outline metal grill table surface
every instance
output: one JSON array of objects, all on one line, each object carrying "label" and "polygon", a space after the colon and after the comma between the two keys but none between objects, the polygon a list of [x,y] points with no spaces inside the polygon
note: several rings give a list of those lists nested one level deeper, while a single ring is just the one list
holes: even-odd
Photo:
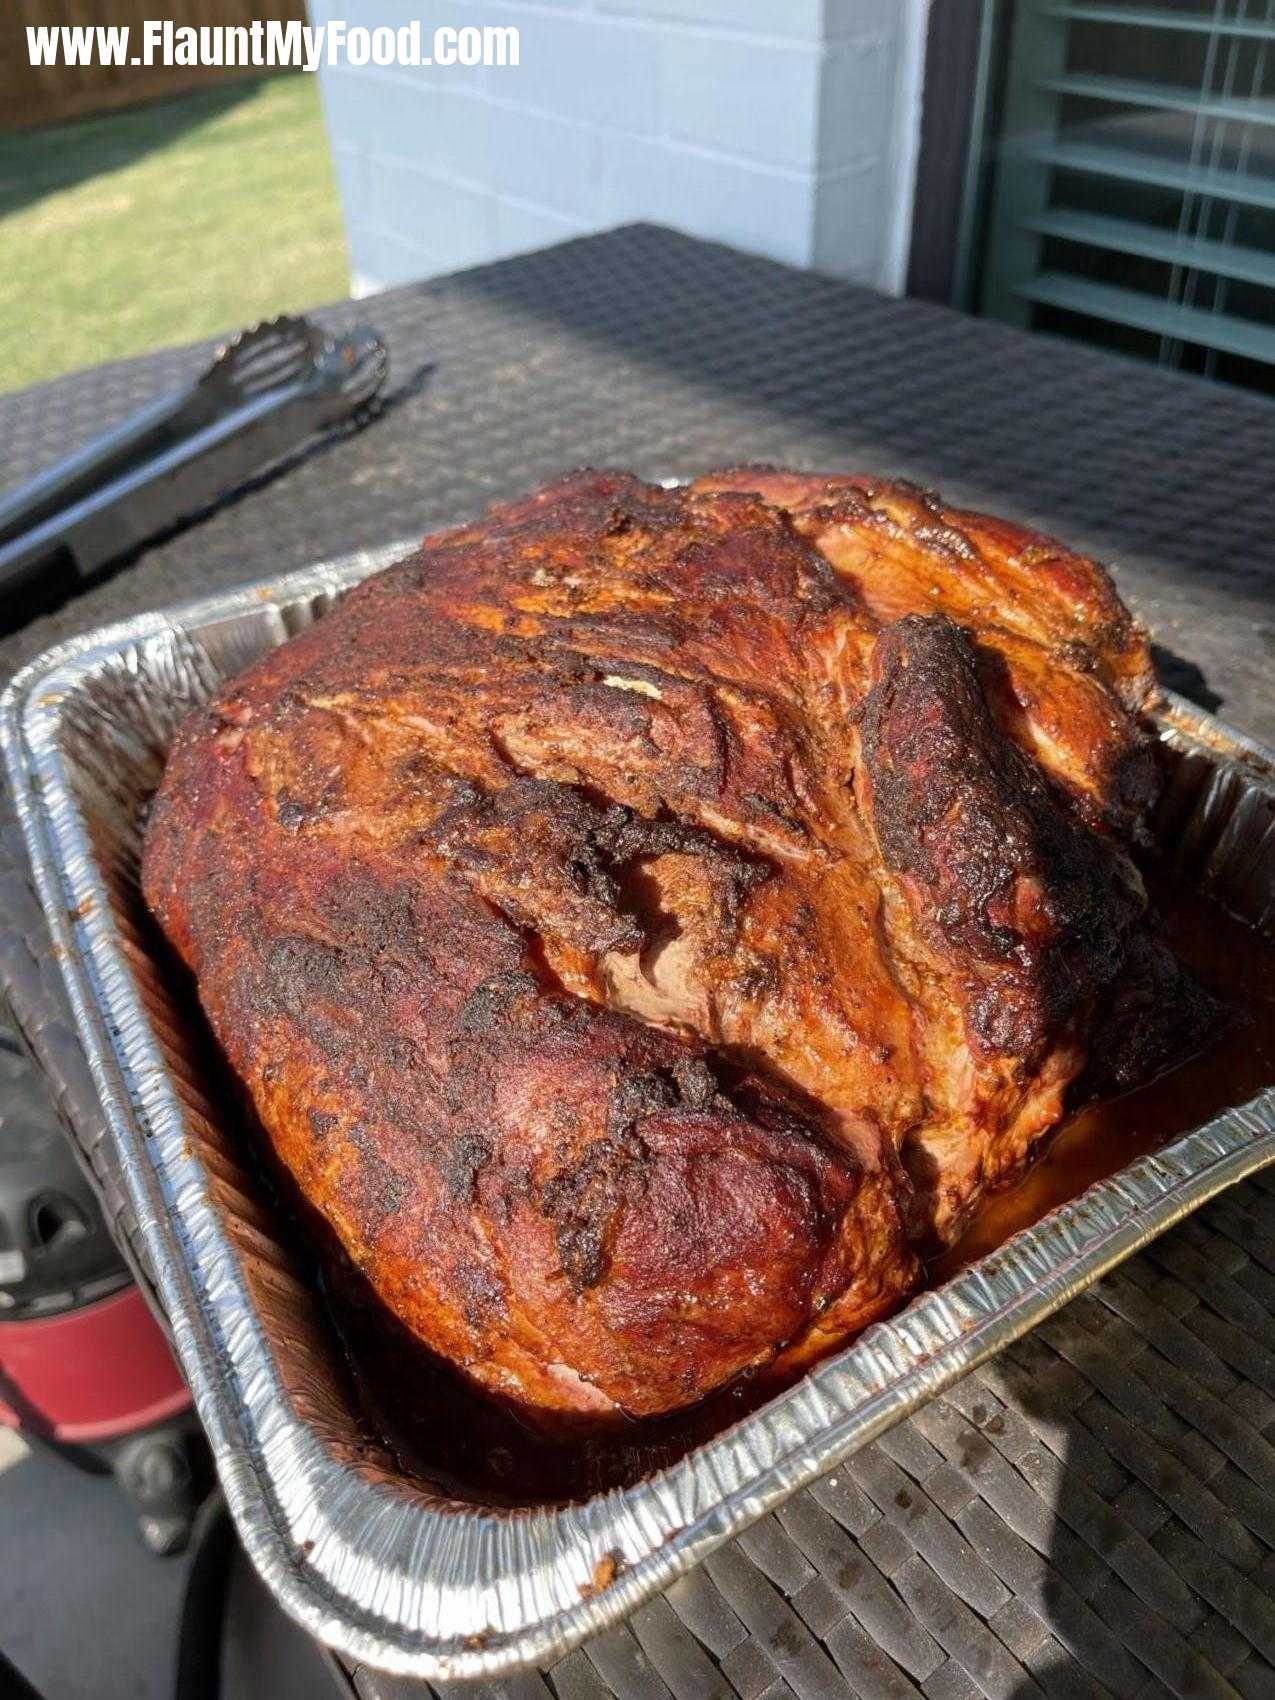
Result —
[{"label": "metal grill table surface", "polygon": [[[1156,632],[1165,680],[1259,737],[1275,738],[1275,707],[1268,690],[1275,563],[1275,409],[1266,402],[912,303],[901,303],[651,227],[632,227],[324,313],[334,327],[368,317],[387,339],[393,365],[388,409],[367,431],[312,452],[0,647],[4,673],[63,636],[110,619],[463,518],[572,464],[616,464],[653,477],[746,459],[897,473],[1055,532],[1112,563],[1122,592]],[[730,1545],[623,1625],[545,1672],[483,1687],[502,1696],[1032,1695],[1275,1695],[1275,1187],[1269,1173],[1224,1195],[1015,1346]],[[0,890],[0,975],[127,1247],[133,1233],[10,820],[4,819]],[[201,364],[207,348],[178,350],[81,374],[0,400],[3,477],[16,484]],[[350,1679],[366,1700],[429,1692],[358,1670]]]}]

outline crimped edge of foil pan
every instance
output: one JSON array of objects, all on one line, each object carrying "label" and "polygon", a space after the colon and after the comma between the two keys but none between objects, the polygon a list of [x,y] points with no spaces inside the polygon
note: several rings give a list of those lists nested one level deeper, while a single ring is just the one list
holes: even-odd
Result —
[{"label": "crimped edge of foil pan", "polygon": [[[147,642],[191,640],[221,622],[266,618],[279,640],[288,634],[288,606],[336,593],[408,551],[402,542],[108,627],[60,645],[22,670],[0,700],[0,742],[45,916],[139,1228],[237,1528],[250,1556],[286,1611],[324,1643],[378,1670],[439,1680],[492,1676],[551,1661],[622,1619],[726,1541],[1012,1341],[1216,1193],[1275,1159],[1275,1090],[1269,1090],[1097,1185],[821,1364],[788,1391],[665,1469],[631,1487],[556,1510],[488,1511],[435,1499],[414,1485],[337,1461],[288,1394],[184,1122],[141,1002],[57,744],[63,707],[104,661],[125,654],[141,669]],[[1260,805],[1268,832],[1275,755],[1173,696],[1160,720],[1166,742],[1212,768],[1198,815],[1223,810],[1221,840],[1205,837],[1191,876],[1207,890],[1233,821]],[[1274,858],[1253,856],[1263,925],[1275,920]],[[614,1580],[595,1588],[598,1560],[613,1557]]]}]

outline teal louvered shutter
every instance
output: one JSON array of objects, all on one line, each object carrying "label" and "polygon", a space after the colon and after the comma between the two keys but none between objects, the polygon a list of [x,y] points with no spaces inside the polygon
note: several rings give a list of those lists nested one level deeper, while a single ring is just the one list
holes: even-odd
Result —
[{"label": "teal louvered shutter", "polygon": [[980,310],[990,316],[1057,331],[1275,393],[1275,0],[1162,0],[1150,5],[1100,4],[1085,0],[1020,0],[1004,23],[999,48],[1008,55],[986,215]]}]

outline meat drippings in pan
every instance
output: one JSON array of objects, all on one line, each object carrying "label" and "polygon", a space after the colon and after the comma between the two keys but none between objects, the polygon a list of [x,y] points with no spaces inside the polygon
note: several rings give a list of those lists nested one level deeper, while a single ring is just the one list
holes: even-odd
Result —
[{"label": "meat drippings in pan", "polygon": [[617,473],[581,473],[449,533],[352,591],[336,611],[234,680],[180,729],[147,827],[145,898],[196,981],[201,1004],[278,1161],[405,1335],[548,1434],[665,1415],[741,1387],[773,1386],[907,1299],[931,1258],[962,1239],[985,1197],[1019,1179],[1074,1091],[1122,1091],[1203,1044],[1217,1008],[1161,940],[1133,854],[1158,785],[1152,743],[1140,717],[1155,694],[1146,640],[1099,566],[1048,540],[895,484],[744,469],[670,492]]}]

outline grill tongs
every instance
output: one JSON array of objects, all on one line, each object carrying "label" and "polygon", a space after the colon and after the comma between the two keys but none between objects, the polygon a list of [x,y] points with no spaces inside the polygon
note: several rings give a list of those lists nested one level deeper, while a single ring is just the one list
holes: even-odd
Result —
[{"label": "grill tongs", "polygon": [[384,345],[371,329],[361,326],[345,336],[328,338],[303,317],[280,317],[248,329],[220,349],[209,367],[192,386],[158,400],[0,502],[0,593],[10,593],[43,575],[61,577],[64,589],[212,503],[310,439],[367,407],[385,382],[389,363]]}]

